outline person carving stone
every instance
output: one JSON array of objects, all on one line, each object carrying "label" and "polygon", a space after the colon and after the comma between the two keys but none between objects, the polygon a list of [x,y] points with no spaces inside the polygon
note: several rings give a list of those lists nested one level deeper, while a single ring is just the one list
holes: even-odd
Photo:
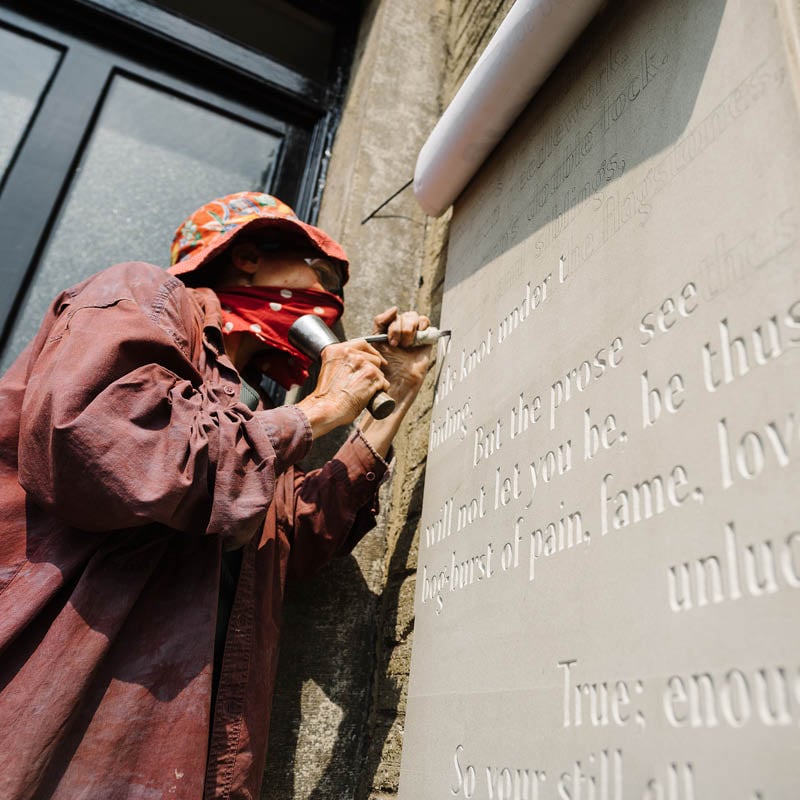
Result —
[{"label": "person carving stone", "polygon": [[[307,377],[309,360],[287,342],[286,332],[297,315],[315,312],[331,325],[342,313],[341,288],[349,276],[344,250],[321,230],[300,221],[288,206],[263,192],[241,192],[209,203],[192,215],[176,233],[169,273],[145,263],[120,263],[58,295],[36,336],[0,382],[0,798],[251,798],[259,796],[277,659],[282,599],[286,582],[312,573],[337,555],[348,553],[373,524],[390,443],[423,382],[430,348],[411,348],[416,331],[429,327],[428,317],[391,308],[375,317],[375,332],[388,332],[390,345],[379,350],[361,340],[325,347],[316,388],[297,405],[272,408],[258,385],[263,374],[287,387]],[[306,472],[295,466],[316,437],[356,419],[377,390],[389,391],[398,406],[384,421],[367,418],[323,468]]]}]

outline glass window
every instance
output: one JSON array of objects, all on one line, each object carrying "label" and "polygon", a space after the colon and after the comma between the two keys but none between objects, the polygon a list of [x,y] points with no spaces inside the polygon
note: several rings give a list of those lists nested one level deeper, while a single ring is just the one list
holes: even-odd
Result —
[{"label": "glass window", "polygon": [[49,304],[61,290],[114,263],[137,260],[168,267],[170,245],[176,228],[192,211],[212,198],[244,190],[264,190],[270,187],[281,142],[280,135],[268,133],[160,90],[120,76],[115,77],[70,189],[18,316],[1,367],[6,369],[36,331]]},{"label": "glass window", "polygon": [[44,90],[61,56],[58,50],[0,27],[0,107],[2,111],[0,118],[0,181],[8,167],[29,123],[37,108]]}]

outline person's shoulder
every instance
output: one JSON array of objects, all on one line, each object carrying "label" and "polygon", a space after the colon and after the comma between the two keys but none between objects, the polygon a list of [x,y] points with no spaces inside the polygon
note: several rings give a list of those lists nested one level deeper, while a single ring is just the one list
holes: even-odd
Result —
[{"label": "person's shoulder", "polygon": [[67,292],[72,305],[103,307],[117,304],[126,300],[140,305],[144,310],[157,312],[166,305],[174,294],[182,294],[188,291],[181,280],[171,275],[162,268],[145,262],[124,262],[112,266],[90,277]]},{"label": "person's shoulder", "polygon": [[141,323],[140,334],[145,337],[147,330],[159,329],[186,353],[194,352],[196,338],[203,325],[203,312],[193,290],[162,268],[145,262],[123,262],[107,268],[62,294],[56,301],[55,313],[68,315],[88,308],[103,309],[113,316],[123,314],[128,326],[135,325],[134,317],[138,316]]}]

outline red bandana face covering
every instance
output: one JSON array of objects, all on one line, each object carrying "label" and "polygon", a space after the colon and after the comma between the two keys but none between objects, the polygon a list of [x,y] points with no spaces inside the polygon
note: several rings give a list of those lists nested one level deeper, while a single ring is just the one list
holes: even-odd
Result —
[{"label": "red bandana face covering", "polygon": [[342,301],[333,293],[310,289],[282,289],[275,287],[254,286],[250,287],[226,287],[216,292],[222,307],[223,333],[243,332],[252,334],[276,351],[270,359],[267,374],[286,389],[294,385],[303,383],[308,376],[312,360],[288,343],[288,330],[299,317],[312,313],[317,315],[331,328],[341,316],[344,309]]}]

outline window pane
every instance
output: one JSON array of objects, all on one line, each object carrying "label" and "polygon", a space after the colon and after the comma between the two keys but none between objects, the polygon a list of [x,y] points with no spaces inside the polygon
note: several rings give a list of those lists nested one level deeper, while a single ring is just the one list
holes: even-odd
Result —
[{"label": "window pane", "polygon": [[244,190],[269,190],[281,140],[279,136],[262,131],[158,90],[119,76],[113,82],[102,111],[25,300],[11,336],[1,367],[6,368],[37,330],[48,305],[60,291],[114,263],[137,260],[168,267],[171,237],[182,220],[209,199]]},{"label": "window pane", "polygon": [[59,51],[0,27],[0,180],[4,174],[35,110],[46,85],[59,60]]}]

